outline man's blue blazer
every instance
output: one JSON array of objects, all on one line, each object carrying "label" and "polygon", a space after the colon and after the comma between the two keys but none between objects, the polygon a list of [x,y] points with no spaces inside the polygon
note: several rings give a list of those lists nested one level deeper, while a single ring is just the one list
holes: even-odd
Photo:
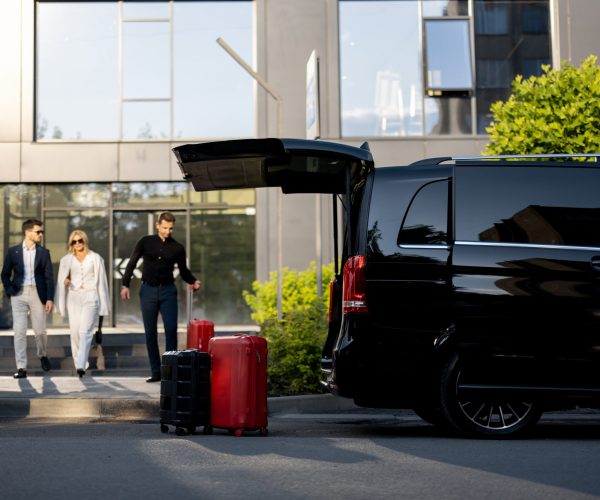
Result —
[{"label": "man's blue blazer", "polygon": [[[4,261],[1,273],[1,278],[5,291],[8,296],[12,296],[18,294],[21,290],[23,285],[25,273],[23,255],[23,244],[21,243],[15,246],[10,247]],[[49,250],[37,244],[34,268],[34,277],[38,294],[43,305],[49,300],[53,302],[55,289],[51,259]]]}]

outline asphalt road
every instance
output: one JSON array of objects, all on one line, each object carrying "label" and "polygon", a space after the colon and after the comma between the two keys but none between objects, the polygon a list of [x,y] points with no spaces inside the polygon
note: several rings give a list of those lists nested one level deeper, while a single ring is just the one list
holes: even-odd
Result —
[{"label": "asphalt road", "polygon": [[544,421],[525,439],[506,441],[486,441],[461,439],[445,434],[409,415],[354,414],[350,415],[282,415],[270,419],[268,438],[252,434],[237,438],[219,430],[209,437],[201,434],[179,437],[172,432],[161,434],[158,423],[54,423],[19,420],[0,421],[0,496],[3,500],[40,499],[261,499],[377,499],[381,498],[434,499],[578,499],[600,497],[600,417],[561,420],[560,417]]}]

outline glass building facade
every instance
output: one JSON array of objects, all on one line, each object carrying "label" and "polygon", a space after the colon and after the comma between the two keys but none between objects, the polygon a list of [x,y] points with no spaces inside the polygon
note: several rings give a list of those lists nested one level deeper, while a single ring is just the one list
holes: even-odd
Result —
[{"label": "glass building facade", "polygon": [[253,62],[253,7],[251,1],[141,2],[72,2],[38,1],[36,20],[37,121],[36,140],[158,140],[250,136],[254,135],[254,108],[253,81],[214,41],[221,36],[248,62]]},{"label": "glass building facade", "polygon": [[[200,291],[194,294],[193,304],[188,304],[187,286],[181,279],[177,279],[180,309],[179,314],[180,321],[185,321],[188,305],[192,306],[192,312],[196,317],[208,318],[221,325],[250,323],[249,310],[243,301],[242,292],[250,289],[255,276],[255,190],[227,192],[195,193],[187,183],[138,182],[124,183],[51,184],[45,185],[7,184],[0,186],[0,219],[1,229],[0,250],[4,256],[8,247],[22,242],[21,223],[29,217],[42,218],[45,231],[43,244],[50,250],[56,277],[60,258],[67,252],[68,235],[75,229],[83,229],[88,235],[91,249],[103,256],[109,277],[113,308],[111,320],[114,326],[138,325],[140,321],[138,290],[140,286],[142,260],[138,264],[131,286],[132,301],[120,301],[119,294],[122,275],[135,244],[143,235],[156,233],[155,223],[160,212],[167,210],[173,212],[176,218],[174,238],[186,247],[189,268],[203,282]],[[12,325],[10,299],[2,293],[2,306],[0,310],[0,328],[8,328]],[[51,315],[48,326],[66,326],[66,322],[57,315]]]},{"label": "glass building facade", "polygon": [[510,93],[512,81],[518,73],[526,77],[542,74],[541,64],[551,64],[549,0],[339,0],[341,123],[341,137],[393,137],[485,134],[491,119],[489,108],[494,101],[506,99]]},{"label": "glass building facade", "polygon": [[[196,193],[181,179],[169,149],[181,143],[233,138],[283,136],[305,137],[306,62],[313,49],[319,58],[320,138],[343,142],[370,139],[375,157],[398,164],[441,153],[478,154],[485,139],[490,103],[507,97],[516,74],[536,75],[563,50],[551,31],[559,25],[550,18],[561,0],[287,0],[181,0],[159,1],[95,0],[84,1],[26,0],[0,8],[0,38],[19,55],[3,58],[0,104],[5,119],[0,123],[0,196],[1,252],[21,240],[20,224],[27,217],[41,217],[46,223],[45,245],[51,250],[55,265],[65,252],[68,233],[78,226],[89,234],[92,247],[104,257],[110,275],[114,310],[111,320],[114,325],[141,324],[136,292],[128,304],[116,299],[121,275],[137,238],[154,231],[154,221],[160,211],[172,210],[177,218],[175,237],[186,246],[190,267],[204,282],[193,311],[222,325],[251,322],[241,294],[256,279],[266,279],[278,265],[277,219],[281,215],[284,227],[282,265],[297,268],[308,265],[323,246],[323,263],[335,255],[326,210],[316,212],[314,197],[284,196],[282,215],[277,213],[274,191],[237,191]],[[285,100],[284,119],[278,124],[276,104],[216,42],[219,36],[276,89]],[[10,302],[2,295],[0,327],[10,327]],[[180,279],[181,318],[183,322],[189,301]],[[53,314],[51,325],[64,326],[61,319]],[[569,50],[586,46],[582,41],[569,45]]]}]

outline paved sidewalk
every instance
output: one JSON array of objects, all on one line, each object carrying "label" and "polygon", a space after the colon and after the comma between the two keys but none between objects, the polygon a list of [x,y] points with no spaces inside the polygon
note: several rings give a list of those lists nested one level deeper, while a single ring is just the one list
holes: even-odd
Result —
[{"label": "paved sidewalk", "polygon": [[[45,375],[43,376],[30,376],[25,379],[14,379],[10,377],[0,377],[0,418],[9,418],[62,419],[67,418],[90,419],[147,420],[159,420],[160,383],[146,383],[145,378],[137,377],[63,377]],[[326,413],[358,409],[351,400],[324,394],[311,396],[275,397],[268,400],[269,414],[282,413]]]}]

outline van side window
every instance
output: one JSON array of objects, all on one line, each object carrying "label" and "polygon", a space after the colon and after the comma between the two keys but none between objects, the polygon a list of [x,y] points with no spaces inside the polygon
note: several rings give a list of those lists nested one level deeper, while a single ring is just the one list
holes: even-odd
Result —
[{"label": "van side window", "polygon": [[497,167],[472,167],[456,168],[456,240],[478,241],[600,247],[600,170],[596,167]]},{"label": "van side window", "polygon": [[397,245],[448,245],[448,180],[441,180],[432,182],[421,187],[415,195],[408,208],[397,239]]}]

